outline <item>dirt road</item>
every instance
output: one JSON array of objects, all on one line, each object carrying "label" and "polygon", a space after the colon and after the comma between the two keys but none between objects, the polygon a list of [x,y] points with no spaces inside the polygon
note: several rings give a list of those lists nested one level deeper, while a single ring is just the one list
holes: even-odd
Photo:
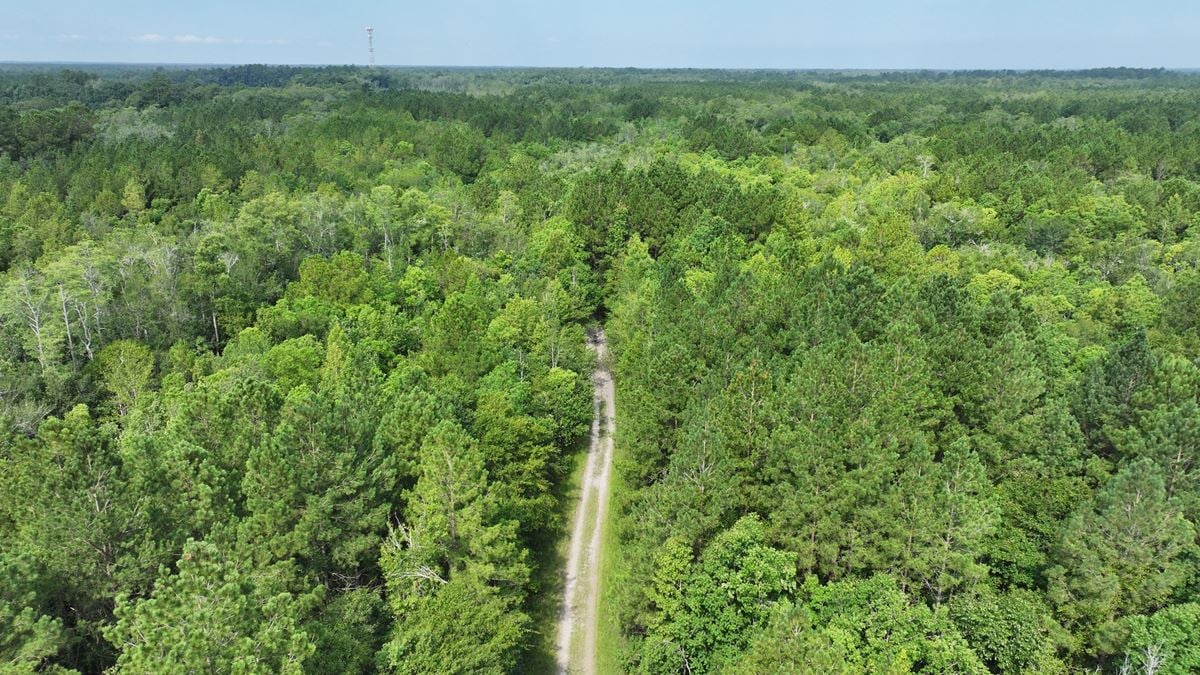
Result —
[{"label": "dirt road", "polygon": [[558,623],[557,654],[558,672],[591,675],[595,673],[597,628],[599,599],[599,563],[603,525],[606,517],[613,452],[613,433],[615,429],[614,388],[612,375],[607,366],[607,343],[603,328],[589,335],[588,345],[597,356],[597,367],[593,376],[594,388],[594,412],[590,444],[578,503],[574,512],[567,564],[563,606]]}]

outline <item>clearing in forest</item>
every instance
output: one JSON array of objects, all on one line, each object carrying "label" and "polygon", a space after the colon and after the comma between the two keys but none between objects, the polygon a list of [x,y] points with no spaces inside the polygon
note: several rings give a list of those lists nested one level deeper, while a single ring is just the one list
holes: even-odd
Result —
[{"label": "clearing in forest", "polygon": [[612,375],[607,365],[607,343],[604,331],[601,327],[589,336],[589,347],[595,352],[597,365],[594,375],[594,412],[589,449],[578,503],[573,516],[563,603],[558,625],[557,660],[559,673],[576,672],[590,674],[595,672],[600,569],[601,537],[607,508],[613,451],[613,434],[615,427],[614,386]]}]

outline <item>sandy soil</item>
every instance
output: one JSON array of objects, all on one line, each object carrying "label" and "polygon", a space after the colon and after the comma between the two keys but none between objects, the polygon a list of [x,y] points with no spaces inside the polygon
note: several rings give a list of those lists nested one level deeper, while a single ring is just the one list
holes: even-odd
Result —
[{"label": "sandy soil", "polygon": [[594,413],[590,444],[578,503],[574,514],[567,563],[563,606],[559,617],[557,637],[557,664],[560,673],[580,673],[587,675],[595,674],[597,625],[599,600],[599,563],[602,527],[606,517],[613,451],[613,433],[615,429],[614,388],[612,375],[606,367],[607,341],[602,328],[589,336],[588,344],[597,356],[597,368],[593,376],[594,390]]}]

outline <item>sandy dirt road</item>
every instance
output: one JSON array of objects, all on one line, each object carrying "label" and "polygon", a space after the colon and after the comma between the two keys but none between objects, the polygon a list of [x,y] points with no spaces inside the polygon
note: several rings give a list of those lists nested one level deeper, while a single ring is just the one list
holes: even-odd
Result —
[{"label": "sandy dirt road", "polygon": [[614,386],[612,375],[607,366],[607,344],[605,332],[601,328],[589,335],[588,344],[597,357],[597,367],[593,376],[594,390],[594,411],[590,443],[579,498],[573,517],[567,562],[563,604],[559,618],[556,645],[558,673],[595,674],[597,628],[599,599],[599,564],[603,527],[607,511],[613,452],[613,434],[615,427]]}]

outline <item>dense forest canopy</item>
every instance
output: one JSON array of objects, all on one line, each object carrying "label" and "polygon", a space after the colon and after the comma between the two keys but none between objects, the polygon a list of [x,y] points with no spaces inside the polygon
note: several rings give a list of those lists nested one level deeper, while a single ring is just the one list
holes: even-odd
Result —
[{"label": "dense forest canopy", "polygon": [[593,412],[585,330],[603,321],[611,340],[619,416],[611,542],[605,565],[605,668],[631,672],[1197,672],[1200,656],[1200,75],[1158,70],[1055,72],[817,72],[696,70],[19,67],[0,68],[0,664],[2,672],[538,672],[546,668],[567,495]]}]

